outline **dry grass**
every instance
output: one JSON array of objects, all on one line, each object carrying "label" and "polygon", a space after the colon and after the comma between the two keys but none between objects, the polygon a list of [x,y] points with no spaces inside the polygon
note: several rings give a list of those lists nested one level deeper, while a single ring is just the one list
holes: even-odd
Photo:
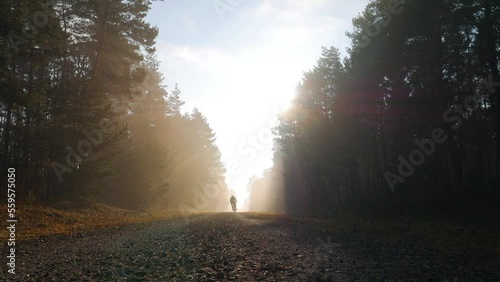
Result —
[{"label": "dry grass", "polygon": [[[98,228],[136,223],[143,223],[183,216],[180,212],[167,211],[163,210],[149,210],[135,211],[116,208],[93,202],[77,203],[64,202],[55,204],[50,207],[37,205],[29,207],[22,207],[17,209],[16,213],[18,221],[16,225],[16,239],[21,240],[43,236],[68,234],[81,231],[91,231]],[[3,241],[8,237],[7,229],[3,228],[0,232],[0,237]],[[3,205],[0,210],[6,213],[7,207]]]}]

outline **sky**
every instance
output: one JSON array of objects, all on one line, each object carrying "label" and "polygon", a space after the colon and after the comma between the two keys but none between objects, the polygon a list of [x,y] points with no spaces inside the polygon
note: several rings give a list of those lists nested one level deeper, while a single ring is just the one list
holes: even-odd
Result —
[{"label": "sky", "polygon": [[216,143],[222,154],[222,160],[226,168],[226,184],[238,199],[238,203],[244,203],[248,196],[247,185],[251,175],[261,175],[262,171],[272,166],[272,149],[273,145],[271,129],[277,122],[276,116],[290,103],[304,72],[313,68],[320,55],[321,46],[338,48],[344,57],[350,43],[344,33],[352,28],[352,19],[362,11],[368,0],[176,0],[154,1],[146,20],[160,29],[156,42],[156,52],[167,89],[172,90],[176,83],[182,92],[181,96],[185,103],[183,110],[189,112],[196,107],[204,114],[217,137]]}]

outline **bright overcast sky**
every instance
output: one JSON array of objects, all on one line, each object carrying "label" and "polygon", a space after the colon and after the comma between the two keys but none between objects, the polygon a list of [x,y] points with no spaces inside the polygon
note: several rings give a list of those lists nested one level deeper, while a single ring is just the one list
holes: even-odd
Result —
[{"label": "bright overcast sky", "polygon": [[268,133],[276,113],[286,106],[293,96],[304,71],[310,70],[320,56],[321,46],[336,46],[344,55],[349,42],[344,32],[351,30],[351,20],[367,5],[367,0],[196,0],[166,0],[153,2],[147,21],[160,29],[156,47],[165,81],[170,91],[177,82],[182,92],[182,98],[187,102],[183,110],[190,111],[196,106],[206,117],[217,136],[217,144],[222,153],[222,158],[228,172],[226,181],[242,204],[247,197],[246,188],[249,178],[253,175],[260,175],[262,171],[272,165],[272,143]]}]

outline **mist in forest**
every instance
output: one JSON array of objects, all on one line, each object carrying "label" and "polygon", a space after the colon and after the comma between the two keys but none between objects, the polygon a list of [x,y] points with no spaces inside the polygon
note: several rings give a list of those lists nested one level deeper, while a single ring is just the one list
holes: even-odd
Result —
[{"label": "mist in forest", "polygon": [[284,178],[285,176],[283,172],[283,160],[279,150],[275,150],[275,153],[273,159],[274,166],[263,171],[262,175],[258,176],[254,176],[250,178],[247,188],[249,192],[248,207],[249,211],[267,212],[280,213],[284,213],[284,184],[285,186]]},{"label": "mist in forest", "polygon": [[[0,25],[5,34],[1,36],[0,77],[0,134],[2,168],[15,166],[19,176],[17,195],[21,201],[28,199],[39,202],[63,200],[76,200],[83,197],[125,208],[141,209],[154,207],[162,209],[200,211],[225,209],[228,195],[224,177],[225,169],[221,161],[221,154],[216,144],[216,135],[203,114],[196,108],[185,110],[181,89],[176,85],[166,86],[154,48],[158,30],[144,20],[152,2],[143,1],[3,1],[0,5]],[[27,26],[32,29],[29,34],[25,26],[32,21],[38,24]]]},{"label": "mist in forest", "polygon": [[[228,164],[222,162],[222,151],[233,150],[232,132],[248,130],[248,121],[254,121],[269,99],[291,105],[279,115],[279,124],[272,129],[274,134],[273,165],[247,183],[249,210],[326,217],[343,212],[390,214],[467,213],[498,210],[500,189],[500,2],[485,0],[424,1],[420,0],[372,0],[354,17],[346,34],[347,46],[315,46],[316,62],[310,69],[304,68],[294,90],[282,91],[295,85],[282,78],[293,78],[294,72],[288,72],[303,56],[289,53],[297,37],[302,30],[301,42],[305,44],[333,21],[314,21],[315,17],[331,11],[323,8],[327,1],[298,2],[294,1],[251,3],[230,9],[234,17],[254,15],[263,18],[277,12],[286,20],[295,16],[302,23],[301,13],[279,13],[283,9],[307,12],[313,29],[280,27],[271,38],[286,46],[237,54],[245,58],[234,58],[209,49],[169,48],[156,49],[159,30],[145,19],[153,4],[149,1],[8,1],[0,2],[0,134],[1,168],[15,167],[18,177],[17,198],[42,202],[88,198],[122,207],[139,209],[152,207],[186,211],[228,210],[230,193],[227,181]],[[211,73],[221,62],[219,83],[226,86],[221,96],[197,98],[201,105],[187,108],[182,87],[164,77],[158,53],[171,52]],[[252,34],[236,29],[239,37],[253,39]],[[186,87],[198,84],[194,73]],[[235,66],[240,66],[244,73],[233,72]],[[201,107],[212,113],[210,121]],[[206,32],[192,24],[192,31]],[[261,63],[247,67],[259,57]],[[183,64],[168,69],[173,73]],[[208,69],[204,55],[210,57]],[[227,24],[220,20],[217,29]],[[249,44],[252,50],[261,44]],[[254,13],[243,13],[249,7]]]}]

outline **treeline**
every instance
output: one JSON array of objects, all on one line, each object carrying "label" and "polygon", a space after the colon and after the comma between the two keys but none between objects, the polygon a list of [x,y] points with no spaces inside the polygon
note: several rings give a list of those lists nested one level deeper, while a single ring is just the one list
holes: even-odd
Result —
[{"label": "treeline", "polygon": [[[278,151],[283,163],[272,168],[264,177],[283,175],[283,198],[286,211],[292,214],[327,216],[346,211],[375,212],[396,214],[407,213],[419,214],[441,212],[468,211],[497,208],[500,198],[500,76],[499,72],[500,46],[500,2],[492,0],[443,0],[435,1],[413,0],[372,0],[361,14],[353,19],[353,32],[347,34],[352,41],[348,57],[341,58],[337,49],[324,47],[315,67],[304,74],[291,108],[281,116],[281,123],[276,129]],[[268,190],[273,194],[276,187],[269,186]],[[255,185],[249,185],[252,192]]]},{"label": "treeline", "polygon": [[16,168],[17,197],[41,200],[65,199],[83,196],[90,197],[127,207],[145,207],[157,204],[163,207],[177,208],[182,205],[198,209],[214,209],[222,199],[225,203],[227,197],[219,151],[215,144],[215,135],[202,114],[196,109],[189,114],[180,113],[183,103],[177,86],[169,93],[163,84],[154,53],[154,45],[158,30],[144,21],[151,1],[102,0],[75,0],[57,1],[5,0],[0,2],[0,133],[2,178],[6,176],[7,167]]}]

